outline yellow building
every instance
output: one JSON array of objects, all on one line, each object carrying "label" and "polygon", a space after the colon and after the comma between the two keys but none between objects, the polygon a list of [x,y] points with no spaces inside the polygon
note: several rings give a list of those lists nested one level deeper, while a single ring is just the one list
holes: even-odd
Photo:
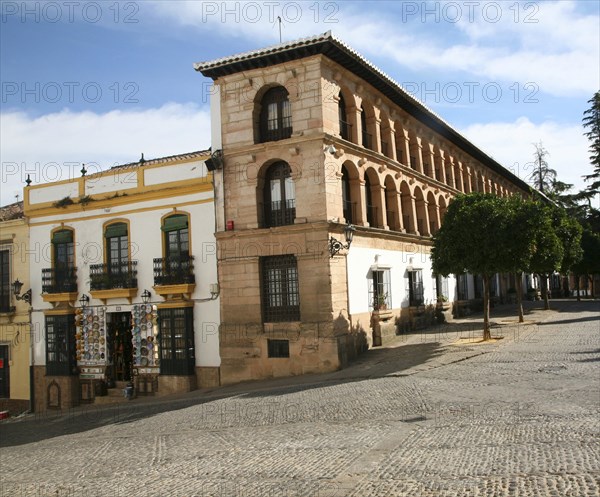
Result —
[{"label": "yellow building", "polygon": [[[30,402],[30,307],[27,291],[30,287],[29,274],[29,232],[28,225],[23,213],[23,202],[17,202],[0,208],[0,411],[8,411],[12,414],[28,410]],[[23,284],[22,291],[15,295],[13,284],[17,279]]]}]

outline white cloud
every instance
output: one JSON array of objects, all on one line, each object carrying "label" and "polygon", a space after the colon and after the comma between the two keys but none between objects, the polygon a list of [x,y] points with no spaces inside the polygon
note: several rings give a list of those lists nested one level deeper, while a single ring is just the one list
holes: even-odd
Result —
[{"label": "white cloud", "polygon": [[[450,2],[461,7],[460,21],[440,2],[435,3],[439,11],[439,19],[426,13],[426,2],[408,2],[418,13],[407,16],[404,7],[393,14],[389,2],[370,2],[368,8],[361,2],[344,2],[337,5],[339,10],[328,17],[320,4],[285,2],[154,2],[147,4],[156,17],[185,26],[194,26],[216,35],[248,39],[250,49],[277,43],[278,37],[275,19],[289,3],[299,5],[300,22],[288,22],[297,14],[289,10],[283,32],[286,41],[330,30],[367,57],[387,57],[399,66],[417,70],[436,70],[456,76],[459,71],[466,77],[508,82],[535,82],[542,92],[561,96],[592,95],[600,84],[597,67],[600,56],[600,35],[598,15],[583,15],[575,2],[528,2],[524,4],[500,2],[479,2],[470,16],[468,5],[474,2]],[[499,22],[490,22],[498,14],[484,8],[496,5],[501,10]],[[389,67],[381,69],[391,72]]]},{"label": "white cloud", "polygon": [[582,176],[591,172],[588,155],[588,140],[583,135],[583,127],[576,125],[565,125],[550,121],[539,124],[532,123],[528,118],[522,117],[513,122],[494,122],[483,124],[474,124],[462,129],[461,133],[485,152],[514,173],[522,179],[528,181],[528,176],[532,173],[533,163],[534,143],[542,142],[543,146],[549,153],[548,160],[549,166],[557,171],[557,179],[566,183],[570,183],[575,185],[573,193],[585,187]]},{"label": "white cloud", "polygon": [[22,112],[4,112],[0,114],[0,134],[2,171],[0,205],[13,202],[17,193],[22,199],[22,188],[28,172],[35,183],[54,181],[80,175],[81,163],[88,164],[87,168],[91,172],[138,160],[142,151],[148,159],[207,149],[210,145],[210,114],[207,108],[201,108],[195,105],[167,104],[159,108],[127,111],[118,110],[100,114],[89,112],[74,112],[67,110],[34,118]]}]

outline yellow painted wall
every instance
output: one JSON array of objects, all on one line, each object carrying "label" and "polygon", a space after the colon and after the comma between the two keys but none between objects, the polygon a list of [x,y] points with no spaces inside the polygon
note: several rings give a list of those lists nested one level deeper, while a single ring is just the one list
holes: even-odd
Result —
[{"label": "yellow painted wall", "polygon": [[[15,311],[8,313],[0,313],[0,344],[10,346],[10,358],[9,363],[10,373],[10,399],[28,400],[30,396],[30,340],[29,325],[30,321],[29,310],[29,304],[21,300],[16,300],[13,295],[10,306],[15,306]],[[31,288],[29,274],[29,229],[25,218],[0,222],[0,244],[3,249],[10,247],[11,252],[10,283],[18,278],[23,284],[22,293]]]}]

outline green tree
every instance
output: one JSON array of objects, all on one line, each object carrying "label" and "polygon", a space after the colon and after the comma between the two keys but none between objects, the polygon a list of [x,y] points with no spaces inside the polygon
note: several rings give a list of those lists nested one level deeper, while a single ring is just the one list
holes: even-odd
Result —
[{"label": "green tree", "polygon": [[533,186],[541,192],[545,194],[552,190],[552,185],[556,180],[557,172],[549,166],[547,159],[549,152],[543,147],[542,142],[534,144],[535,149],[534,156],[533,169],[529,177],[530,180]]},{"label": "green tree", "polygon": [[495,273],[508,271],[511,267],[508,259],[509,255],[506,250],[506,233],[509,233],[506,200],[491,194],[473,193],[466,195],[459,195],[450,203],[441,228],[434,236],[431,256],[434,273],[445,276],[467,272],[482,275],[483,289],[484,322],[483,339],[488,341],[491,337],[490,326],[489,297],[490,279]]},{"label": "green tree", "polygon": [[586,182],[591,182],[587,187],[584,193],[590,198],[600,193],[600,91],[597,91],[594,95],[588,102],[591,106],[584,113],[582,121],[583,125],[587,130],[584,134],[591,143],[589,148],[590,156],[590,162],[593,167],[592,174],[583,176]]},{"label": "green tree", "polygon": [[582,256],[580,260],[571,267],[572,271],[576,278],[577,286],[577,299],[580,300],[579,283],[579,278],[584,275],[591,280],[592,295],[594,295],[594,280],[593,275],[600,274],[600,234],[587,229],[583,231],[581,239]]},{"label": "green tree", "polygon": [[560,270],[564,253],[563,244],[556,231],[553,225],[553,208],[537,202],[530,211],[537,226],[533,238],[534,247],[532,255],[528,265],[528,270],[539,275],[542,285],[542,295],[544,299],[544,308],[549,310],[548,291],[547,282],[549,275],[556,271]]},{"label": "green tree", "polygon": [[511,231],[504,236],[507,254],[507,258],[510,270],[515,276],[515,281],[519,322],[524,322],[524,316],[522,302],[522,277],[524,272],[528,269],[536,247],[535,242],[537,236],[536,232],[539,228],[536,217],[539,210],[538,204],[530,200],[525,200],[518,196],[514,195],[506,199],[507,213],[508,219],[506,226]]}]

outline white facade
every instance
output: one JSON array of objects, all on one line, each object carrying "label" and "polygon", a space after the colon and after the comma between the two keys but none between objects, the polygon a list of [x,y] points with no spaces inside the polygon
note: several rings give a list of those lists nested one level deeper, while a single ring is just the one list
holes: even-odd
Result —
[{"label": "white facade", "polygon": [[[54,315],[79,316],[82,295],[88,296],[90,313],[100,317],[100,334],[112,317],[131,314],[131,327],[135,326],[135,320],[145,289],[151,294],[148,304],[154,319],[153,330],[148,319],[148,336],[158,335],[160,326],[157,321],[162,309],[193,308],[194,357],[198,383],[203,384],[198,371],[204,368],[219,368],[219,308],[216,243],[214,238],[215,222],[212,176],[207,170],[204,162],[209,156],[208,152],[198,152],[116,168],[90,177],[80,178],[59,184],[38,185],[25,188],[26,212],[30,219],[32,311],[31,318],[35,333],[34,353],[35,367],[46,366],[48,344],[46,330],[47,317]],[[137,285],[132,289],[100,290],[92,285],[91,266],[106,264],[109,248],[106,228],[115,222],[126,224],[128,260],[134,262],[137,273]],[[172,215],[187,217],[186,234],[189,238],[189,254],[193,259],[193,284],[157,283],[155,271],[158,259],[165,259],[167,236],[163,224]],[[56,255],[52,241],[54,233],[71,230],[74,255],[73,265],[76,269],[76,288],[49,290],[43,287],[43,271],[56,266]],[[95,365],[77,350],[77,364],[80,374],[84,366]],[[74,203],[61,208],[53,204],[62,199],[66,191]],[[101,361],[97,356],[99,365],[110,366],[110,357],[103,353]],[[79,198],[74,192],[86,192]],[[77,334],[79,341],[80,329],[78,325]]]}]

